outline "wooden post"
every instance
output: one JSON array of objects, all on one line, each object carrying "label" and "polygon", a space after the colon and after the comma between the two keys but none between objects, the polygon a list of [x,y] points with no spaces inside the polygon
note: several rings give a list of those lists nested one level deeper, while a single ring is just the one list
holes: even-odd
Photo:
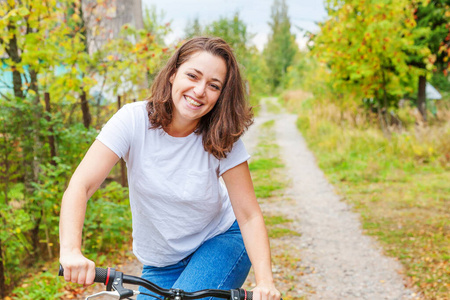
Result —
[{"label": "wooden post", "polygon": [[418,92],[417,105],[418,109],[422,116],[424,122],[426,123],[427,121],[427,117],[426,98],[426,77],[422,75],[420,77],[419,75]]}]

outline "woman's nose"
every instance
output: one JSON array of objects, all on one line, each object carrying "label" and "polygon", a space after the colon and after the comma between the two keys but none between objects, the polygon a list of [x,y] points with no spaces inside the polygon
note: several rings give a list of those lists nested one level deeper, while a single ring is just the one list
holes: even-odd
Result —
[{"label": "woman's nose", "polygon": [[202,83],[198,83],[194,88],[193,90],[195,95],[198,97],[202,97],[205,96],[206,86],[206,84]]}]

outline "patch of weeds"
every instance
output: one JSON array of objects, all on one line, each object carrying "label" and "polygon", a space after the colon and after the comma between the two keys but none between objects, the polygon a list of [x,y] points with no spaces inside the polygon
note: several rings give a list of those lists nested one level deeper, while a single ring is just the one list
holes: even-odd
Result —
[{"label": "patch of weeds", "polygon": [[301,234],[297,232],[287,228],[275,227],[268,229],[268,234],[270,238],[280,238],[286,236],[300,236]]},{"label": "patch of weeds", "polygon": [[277,114],[281,113],[281,107],[279,103],[275,101],[269,101],[271,100],[267,101],[266,102],[267,111],[272,113]]},{"label": "patch of weeds", "polygon": [[51,271],[43,270],[37,273],[34,273],[29,277],[23,281],[21,285],[15,288],[10,295],[10,299],[35,300],[60,299],[64,294],[63,290],[68,284],[62,277],[58,277],[55,270],[57,270],[57,263],[53,263],[49,269]]},{"label": "patch of weeds", "polygon": [[273,128],[275,124],[275,120],[271,119],[273,120],[269,120],[262,124],[261,127],[262,128]]},{"label": "patch of weeds", "polygon": [[282,169],[284,166],[279,157],[279,146],[274,142],[275,138],[273,129],[275,122],[273,119],[262,124],[260,128],[261,128],[260,142],[257,146],[255,157],[249,162],[249,168],[251,172],[256,196],[260,199],[273,197],[276,192],[281,190],[285,187],[285,183],[281,180]]},{"label": "patch of weeds", "polygon": [[250,169],[250,171],[273,170],[272,169],[285,167],[284,166],[280,161],[278,158],[268,158],[270,159],[265,158],[261,158],[251,162]]},{"label": "patch of weeds", "polygon": [[266,225],[271,226],[287,223],[292,222],[292,220],[290,219],[285,218],[284,216],[279,215],[276,215],[272,216],[265,216],[264,218]]},{"label": "patch of weeds", "polygon": [[286,236],[299,236],[301,235],[297,232],[283,226],[285,224],[292,222],[292,220],[288,219],[287,219],[283,216],[279,215],[267,216],[268,215],[264,216],[265,223],[268,230],[268,234],[270,238],[280,238]]}]

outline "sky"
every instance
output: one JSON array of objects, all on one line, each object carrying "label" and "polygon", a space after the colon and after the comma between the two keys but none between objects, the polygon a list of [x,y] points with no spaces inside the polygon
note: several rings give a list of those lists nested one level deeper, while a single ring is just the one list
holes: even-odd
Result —
[{"label": "sky", "polygon": [[[253,42],[261,51],[267,41],[267,37],[270,32],[269,22],[273,0],[162,0],[142,0],[143,7],[148,7],[155,5],[158,12],[162,10],[165,14],[164,23],[171,22],[172,33],[167,37],[166,42],[173,42],[182,38],[186,25],[189,20],[193,20],[197,17],[202,25],[206,25],[222,17],[230,18],[234,16],[235,12],[239,12],[240,18],[247,24],[247,28],[250,33],[255,34]],[[316,23],[325,20],[326,16],[323,0],[286,0],[289,10],[289,14],[292,26],[291,30],[296,36],[300,47],[304,46],[303,32],[298,27],[303,28],[308,31],[317,32],[318,28]]]}]

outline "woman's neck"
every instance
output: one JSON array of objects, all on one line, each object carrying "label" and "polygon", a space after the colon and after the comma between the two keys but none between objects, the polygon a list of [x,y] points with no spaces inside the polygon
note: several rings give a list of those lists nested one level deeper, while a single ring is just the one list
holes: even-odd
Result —
[{"label": "woman's neck", "polygon": [[191,134],[197,128],[198,122],[183,123],[177,122],[173,120],[169,125],[168,127],[164,128],[165,132],[171,136],[176,137],[185,137]]}]

